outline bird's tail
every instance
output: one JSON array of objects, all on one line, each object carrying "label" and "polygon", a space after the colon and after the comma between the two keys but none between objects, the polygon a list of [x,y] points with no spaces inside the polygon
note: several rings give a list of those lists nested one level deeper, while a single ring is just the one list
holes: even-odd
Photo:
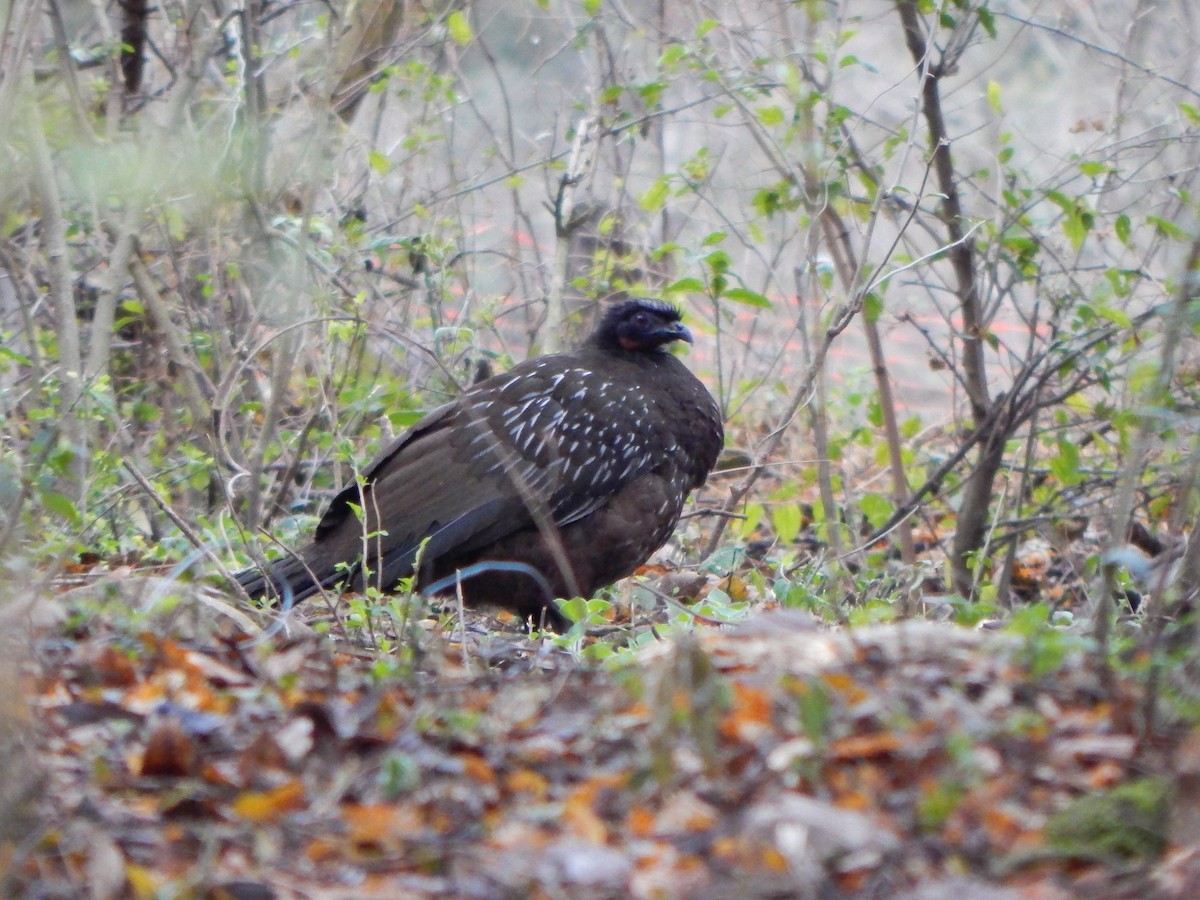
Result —
[{"label": "bird's tail", "polygon": [[323,588],[332,585],[332,580],[327,584],[318,578],[307,558],[307,554],[300,553],[290,555],[263,566],[251,566],[235,574],[234,578],[252,599],[277,598],[295,604],[317,593]]}]

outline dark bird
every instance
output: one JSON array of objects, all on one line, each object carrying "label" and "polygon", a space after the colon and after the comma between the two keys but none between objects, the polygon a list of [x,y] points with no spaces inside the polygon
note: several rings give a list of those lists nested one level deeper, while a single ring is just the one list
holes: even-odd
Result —
[{"label": "dark bird", "polygon": [[417,587],[452,594],[460,584],[466,603],[500,606],[563,630],[568,624],[551,602],[554,597],[587,596],[631,573],[671,537],[689,492],[703,485],[723,446],[723,426],[718,406],[704,386],[666,347],[676,340],[693,341],[676,308],[659,301],[635,298],[608,307],[595,330],[575,353],[536,357],[474,385],[458,399],[433,411],[395,440],[365,469],[362,480],[338,493],[319,522],[310,545],[262,569],[245,569],[236,579],[254,597],[290,593],[295,602],[342,582],[360,591],[365,581],[389,591],[418,568]]}]

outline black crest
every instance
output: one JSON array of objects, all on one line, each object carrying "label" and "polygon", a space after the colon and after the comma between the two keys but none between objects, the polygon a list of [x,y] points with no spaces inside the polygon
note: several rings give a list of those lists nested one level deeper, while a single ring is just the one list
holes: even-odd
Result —
[{"label": "black crest", "polygon": [[681,324],[682,315],[678,308],[664,301],[647,298],[635,298],[612,305],[604,313],[590,340],[607,349],[637,352],[650,352],[676,340],[692,341],[691,333]]}]

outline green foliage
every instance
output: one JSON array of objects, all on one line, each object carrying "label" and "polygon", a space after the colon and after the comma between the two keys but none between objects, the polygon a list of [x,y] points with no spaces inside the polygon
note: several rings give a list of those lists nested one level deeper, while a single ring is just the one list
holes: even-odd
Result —
[{"label": "green foliage", "polygon": [[813,678],[795,682],[791,689],[796,698],[801,730],[819,751],[827,744],[831,737],[833,705],[829,692],[821,681]]},{"label": "green foliage", "polygon": [[1045,831],[1046,843],[1056,850],[1090,859],[1150,861],[1160,856],[1167,844],[1167,817],[1170,807],[1170,783],[1163,778],[1142,778],[1106,790],[1082,796],[1047,821]]},{"label": "green foliage", "polygon": [[420,766],[412,756],[401,751],[394,751],[385,755],[380,769],[379,778],[381,788],[386,799],[394,799],[409,794],[420,785]]},{"label": "green foliage", "polygon": [[917,804],[916,814],[919,824],[926,829],[932,830],[941,827],[958,807],[965,796],[965,786],[952,781],[943,780],[931,783],[922,793]]},{"label": "green foliage", "polygon": [[1034,678],[1049,676],[1056,672],[1070,653],[1091,648],[1089,640],[1079,635],[1058,628],[1053,625],[1050,610],[1041,604],[1034,604],[1014,611],[1006,627],[1008,631],[1020,637],[1022,642],[1019,660]]}]

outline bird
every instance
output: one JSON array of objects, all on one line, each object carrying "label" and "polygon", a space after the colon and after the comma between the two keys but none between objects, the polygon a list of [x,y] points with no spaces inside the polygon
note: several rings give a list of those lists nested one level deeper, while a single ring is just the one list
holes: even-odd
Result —
[{"label": "bird", "polygon": [[234,576],[252,598],[278,597],[296,602],[339,585],[360,592],[368,584],[393,593],[401,580],[415,576],[414,588],[437,595],[461,591],[464,603],[510,609],[528,625],[564,632],[571,624],[554,605],[554,598],[586,597],[632,573],[672,536],[690,493],[705,484],[725,443],[720,407],[700,380],[668,349],[675,341],[694,342],[678,308],[661,300],[634,297],[611,304],[602,313],[594,330],[574,352],[534,357],[472,386],[455,400],[435,409],[389,443],[349,486],[333,497],[306,546],[263,567],[254,565]]}]

